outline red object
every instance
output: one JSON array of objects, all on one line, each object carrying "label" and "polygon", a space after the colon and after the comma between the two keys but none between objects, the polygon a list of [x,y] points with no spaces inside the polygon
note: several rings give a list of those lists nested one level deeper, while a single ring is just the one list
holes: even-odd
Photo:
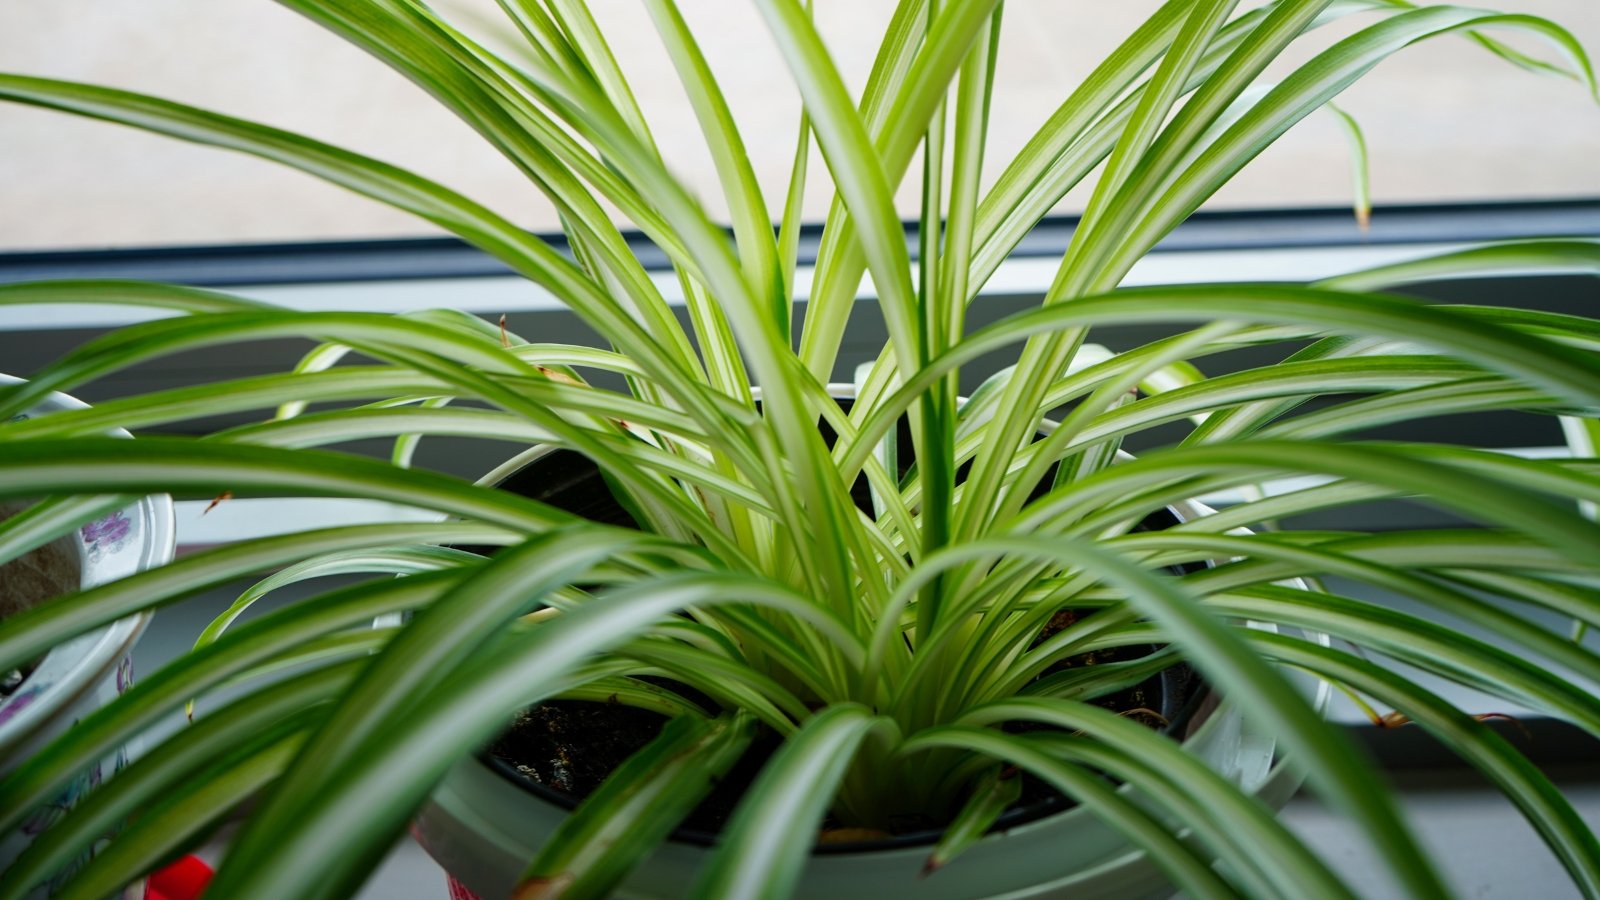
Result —
[{"label": "red object", "polygon": [[147,879],[144,897],[148,900],[199,900],[214,873],[211,867],[196,856],[187,855],[153,874]]},{"label": "red object", "polygon": [[478,896],[463,885],[452,876],[446,875],[448,893],[451,900],[481,900]]}]

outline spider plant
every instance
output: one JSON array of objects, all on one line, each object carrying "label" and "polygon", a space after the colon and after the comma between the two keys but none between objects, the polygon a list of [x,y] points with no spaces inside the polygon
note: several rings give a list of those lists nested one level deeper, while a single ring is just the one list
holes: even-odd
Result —
[{"label": "spider plant", "polygon": [[[603,895],[691,809],[762,728],[782,736],[712,853],[694,897],[784,896],[824,821],[885,830],[890,816],[917,811],[948,823],[940,861],[978,840],[1008,801],[1003,766],[1022,768],[1094,811],[1193,896],[1348,897],[1337,868],[1300,844],[1259,802],[1158,734],[1090,702],[1171,660],[1186,660],[1247,717],[1270,726],[1316,796],[1360,824],[1406,896],[1448,894],[1370,761],[1291,684],[1289,671],[1308,672],[1428,731],[1488,777],[1531,822],[1586,897],[1600,896],[1600,843],[1551,782],[1496,732],[1382,661],[1395,661],[1600,734],[1600,659],[1580,638],[1599,619],[1600,527],[1584,514],[1600,496],[1593,458],[1531,460],[1462,447],[1363,439],[1370,428],[1440,415],[1510,409],[1567,418],[1574,434],[1592,433],[1600,398],[1600,321],[1499,308],[1432,306],[1384,292],[1393,285],[1493,271],[1600,270],[1600,243],[1544,239],[1468,250],[1315,283],[1118,288],[1133,264],[1259,153],[1394,52],[1442,36],[1470,38],[1504,63],[1597,86],[1590,63],[1571,34],[1543,18],[1397,0],[1168,0],[1064,99],[992,184],[981,179],[1002,9],[998,0],[901,0],[861,94],[853,97],[799,0],[756,0],[803,102],[788,190],[762,194],[722,90],[673,0],[644,2],[694,109],[729,215],[718,222],[670,172],[603,34],[580,0],[499,0],[516,50],[496,50],[422,0],[280,0],[410,78],[494,145],[561,213],[570,255],[462,194],[389,164],[278,129],[115,88],[4,74],[0,97],[268,158],[444,227],[558,298],[609,343],[604,349],[533,342],[464,314],[299,312],[193,287],[117,281],[6,284],[0,302],[132,304],[172,314],[95,339],[0,395],[0,423],[43,396],[190,348],[295,337],[315,346],[295,371],[115,399],[92,409],[0,424],[0,497],[49,495],[47,512],[0,525],[5,554],[21,553],[128,495],[330,496],[384,500],[440,513],[438,520],[308,530],[215,548],[13,618],[0,633],[0,670],[79,632],[256,572],[276,571],[179,659],[0,778],[0,827],[7,829],[98,753],[194,698],[246,679],[246,699],[220,703],[94,793],[14,863],[0,897],[17,897],[126,816],[125,828],[68,886],[65,896],[102,897],[200,840],[246,798],[258,798],[211,885],[216,897],[335,897],[355,889],[451,765],[487,742],[516,710],[549,697],[610,698],[674,715],[658,738],[621,766],[529,867],[528,882],[572,896]],[[539,502],[409,466],[424,435],[563,447],[592,459],[640,529],[603,527]],[[1034,309],[968,330],[967,311],[1016,244],[1073,186],[1093,189],[1052,285]],[[1471,526],[1364,533],[1275,529],[1296,515],[1399,498],[1445,509]],[[847,410],[830,393],[848,317],[869,274],[889,338],[875,362],[855,372]],[[834,189],[801,322],[792,331],[801,189],[821,177]],[[248,602],[281,584],[354,571],[371,577],[229,629]],[[616,210],[669,257],[688,316],[682,324],[607,212]],[[111,425],[147,432],[185,419],[277,409],[259,423],[194,437],[101,438]],[[1157,660],[1039,680],[1054,663],[1097,648],[1164,646]],[[1150,512],[1233,488],[1243,501],[1158,532],[1134,530]],[[1461,628],[1323,588],[1327,576],[1411,597]],[[1114,354],[1086,341],[1094,327],[1169,324],[1172,336]],[[1244,347],[1280,348],[1281,362],[1206,379],[1207,357]],[[1187,422],[1182,440],[1132,459],[1117,453],[1125,436]],[[907,178],[922,185],[914,253],[891,199]],[[999,351],[1012,363],[962,400],[962,368]],[[396,441],[389,462],[323,448],[376,435]],[[1262,82],[1267,66],[1304,41],[1317,49],[1275,84]],[[1063,607],[1097,611],[1040,643],[1041,628]],[[1350,17],[1348,37],[1317,42],[1318,27]],[[1532,611],[1570,619],[1574,635],[1549,631]],[[1316,476],[1281,493],[1250,488],[1291,476]],[[858,477],[873,488],[870,512],[850,500]],[[625,391],[591,385],[595,372],[622,377]],[[1492,628],[1511,650],[1471,636]],[[1539,54],[1501,41],[1536,37]]]}]

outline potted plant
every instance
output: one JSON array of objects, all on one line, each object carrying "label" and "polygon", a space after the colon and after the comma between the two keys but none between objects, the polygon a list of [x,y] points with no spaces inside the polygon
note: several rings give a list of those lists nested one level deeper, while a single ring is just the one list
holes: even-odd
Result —
[{"label": "potted plant", "polygon": [[[1589,60],[1560,27],[1536,17],[1392,2],[1167,2],[1082,83],[988,189],[979,184],[1000,4],[901,2],[861,98],[851,97],[803,7],[793,0],[758,2],[805,103],[792,186],[777,209],[758,190],[716,81],[671,0],[646,4],[687,90],[720,176],[731,228],[716,222],[667,169],[603,37],[580,2],[502,4],[523,45],[515,59],[493,51],[419,0],[283,0],[416,81],[519,167],[562,211],[570,257],[469,198],[395,167],[283,131],[108,87],[0,75],[0,96],[274,159],[446,227],[556,296],[609,342],[607,349],[533,343],[468,315],[293,312],[202,289],[120,282],[0,286],[0,302],[129,302],[179,313],[95,340],[0,396],[0,420],[40,396],[176,350],[295,335],[322,344],[293,372],[122,399],[0,427],[0,495],[166,491],[190,497],[338,496],[380,499],[441,512],[442,521],[317,529],[214,549],[17,617],[0,637],[0,669],[70,635],[241,575],[279,569],[260,589],[332,573],[369,572],[373,579],[223,630],[0,780],[0,811],[26,809],[107,742],[224,683],[261,675],[251,694],[213,708],[62,819],[8,872],[0,896],[18,896],[108,822],[129,825],[67,889],[95,897],[139,877],[254,800],[211,888],[218,896],[339,897],[353,890],[454,767],[463,766],[519,711],[559,697],[671,714],[554,832],[519,879],[527,897],[635,891],[634,866],[660,864],[693,882],[646,885],[721,898],[869,889],[980,897],[997,888],[950,879],[1012,836],[994,832],[1026,772],[1079,805],[1057,817],[1105,823],[1096,864],[1121,868],[1136,850],[1164,880],[1200,896],[1348,896],[1337,871],[1288,833],[1253,792],[1282,796],[1264,764],[1286,758],[1324,801],[1359,822],[1408,896],[1446,893],[1369,761],[1319,715],[1295,673],[1334,685],[1434,734],[1512,798],[1588,896],[1600,894],[1600,843],[1547,778],[1483,723],[1376,660],[1394,659],[1600,733],[1596,654],[1522,610],[1596,622],[1600,531],[1575,502],[1600,499],[1593,460],[1526,460],[1461,447],[1362,440],[1375,425],[1504,408],[1567,417],[1583,433],[1600,407],[1596,321],[1500,308],[1436,308],[1384,292],[1407,281],[1511,269],[1600,269],[1594,241],[1522,241],[1306,284],[1117,288],[1132,264],[1266,146],[1393,52],[1433,36],[1466,35],[1513,66],[1570,73],[1595,92]],[[549,502],[408,467],[418,436],[462,436],[559,447],[589,460],[633,528],[593,522]],[[964,312],[1002,259],[1067,190],[1099,169],[1092,197],[1052,287],[1036,308],[967,334]],[[1092,703],[1181,659],[1198,671],[1237,718],[1212,717],[1181,742]],[[1315,511],[1397,497],[1439,506],[1481,527],[1361,533],[1277,529]],[[848,406],[830,394],[847,315],[868,272],[890,337],[876,362],[853,373]],[[825,169],[835,191],[800,329],[792,328],[799,189]],[[756,770],[692,875],[670,833],[750,759]],[[950,866],[921,878],[905,852],[853,848],[819,876],[818,835],[879,838],[909,821],[941,835],[909,856]],[[193,439],[102,440],[101,430],[279,406],[274,418]],[[1499,632],[1516,650],[1352,596],[1327,577],[1370,583]],[[689,315],[683,325],[606,214],[617,209],[671,259]],[[1270,86],[1257,86],[1267,65],[1318,25],[1360,11],[1371,19]],[[1084,342],[1092,327],[1169,322],[1173,335],[1117,354]],[[1232,348],[1278,346],[1281,363],[1206,379],[1194,365]],[[890,195],[908,177],[923,181],[916,253],[911,253]],[[1122,438],[1172,421],[1194,423],[1178,445],[1126,458]],[[1222,722],[1273,745],[1264,755],[1214,754]],[[389,463],[320,448],[373,435],[397,440]],[[962,396],[961,369],[999,350],[1014,363]],[[1093,871],[1059,871],[1021,891],[1100,887]],[[1547,40],[1554,63],[1498,42],[1507,29]],[[1056,664],[1120,646],[1152,653],[1053,672]],[[1283,494],[1249,489],[1289,474],[1320,479]],[[1242,488],[1241,501],[1212,513],[1197,497]]]},{"label": "potted plant", "polygon": [[[130,497],[108,496],[38,502],[21,499],[0,502],[0,533],[13,557],[0,566],[0,621],[84,588],[109,582],[171,561],[174,545],[171,501],[164,496]],[[150,620],[150,612],[142,611],[70,637],[17,664],[0,678],[0,746],[11,760],[37,753],[83,718],[126,691],[133,681],[131,650]],[[0,865],[9,865],[38,835],[71,809],[95,785],[127,765],[131,741],[109,744],[98,758],[86,759],[42,806],[28,810],[0,835]],[[63,394],[49,394],[27,412],[16,414],[16,421],[60,411],[87,409],[84,403]],[[34,536],[46,531],[59,531],[63,522],[73,526],[68,533],[40,542]],[[68,869],[83,865],[93,848],[75,856]],[[0,384],[16,384],[18,379],[0,373]],[[12,767],[0,762],[0,772]]]}]

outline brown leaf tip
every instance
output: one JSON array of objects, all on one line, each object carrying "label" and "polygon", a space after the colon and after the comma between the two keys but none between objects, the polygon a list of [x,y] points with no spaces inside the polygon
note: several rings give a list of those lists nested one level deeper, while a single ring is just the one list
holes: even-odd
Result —
[{"label": "brown leaf tip", "polygon": [[510,900],[553,900],[564,895],[574,880],[572,873],[563,873],[558,875],[549,877],[537,876],[526,879],[517,885],[511,892]]}]

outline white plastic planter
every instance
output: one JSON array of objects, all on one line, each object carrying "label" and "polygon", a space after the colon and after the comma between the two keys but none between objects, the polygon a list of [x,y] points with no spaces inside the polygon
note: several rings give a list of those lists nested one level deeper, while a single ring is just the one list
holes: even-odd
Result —
[{"label": "white plastic planter", "polygon": [[[149,613],[118,621],[59,645],[46,654],[13,694],[0,699],[0,770],[6,770],[3,760],[24,759],[91,712],[120,695],[133,681],[131,650],[150,619]],[[62,585],[64,591],[107,583],[170,561],[174,550],[174,519],[170,497],[149,496],[101,517],[56,542],[56,546],[77,561],[76,581]],[[74,806],[87,791],[125,765],[132,748],[121,747],[84,772],[59,796],[32,814],[16,832],[0,836],[0,870],[4,869],[37,835]],[[55,392],[26,415],[86,408],[86,404]],[[0,374],[0,383],[15,383],[17,379]],[[35,892],[37,896],[49,895],[48,885]],[[62,872],[57,881],[71,874]]]}]

